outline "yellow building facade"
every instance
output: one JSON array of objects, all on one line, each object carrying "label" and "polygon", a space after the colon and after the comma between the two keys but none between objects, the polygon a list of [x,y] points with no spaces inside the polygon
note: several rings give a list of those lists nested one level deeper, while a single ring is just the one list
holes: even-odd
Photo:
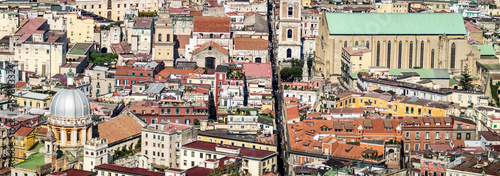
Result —
[{"label": "yellow building facade", "polygon": [[443,117],[447,116],[447,110],[431,106],[425,106],[397,101],[399,102],[394,102],[392,108],[389,109],[388,113],[390,113],[394,116],[401,117],[423,117],[427,116],[438,117]]},{"label": "yellow building facade", "polygon": [[87,42],[94,42],[94,22],[93,18],[89,17],[85,18],[80,18],[77,13],[69,13],[68,15],[67,30],[67,35],[70,43]]},{"label": "yellow building facade", "polygon": [[24,107],[36,108],[41,109],[48,109],[50,105],[52,97],[52,96],[45,94],[36,93],[25,91],[21,92],[16,92],[14,95],[14,99],[17,104],[18,105]]},{"label": "yellow building facade", "polygon": [[105,17],[114,21],[124,21],[124,15],[136,9],[138,12],[157,12],[160,6],[159,1],[147,0],[126,0],[128,1],[122,0],[98,0],[96,1],[76,1],[77,8],[92,12],[93,13]]},{"label": "yellow building facade", "polygon": [[16,131],[12,140],[14,147],[13,145],[14,151],[14,158],[13,162],[18,163],[24,161],[27,157],[27,155],[28,149],[32,147],[32,146],[35,142],[35,134],[37,130],[41,127],[34,128],[22,127]]}]

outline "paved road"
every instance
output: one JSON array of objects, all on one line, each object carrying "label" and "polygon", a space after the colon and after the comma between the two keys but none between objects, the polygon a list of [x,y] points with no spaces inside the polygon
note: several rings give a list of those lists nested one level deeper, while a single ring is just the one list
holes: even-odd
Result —
[{"label": "paved road", "polygon": [[276,53],[275,52],[275,47],[274,26],[275,28],[274,21],[274,4],[273,0],[268,0],[268,10],[267,17],[269,32],[269,50],[268,50],[270,61],[272,62],[273,82],[272,80],[273,92],[273,97],[275,101],[275,113],[276,129],[277,135],[276,135],[278,155],[277,164],[277,172],[283,176],[288,175],[288,167],[286,153],[286,143],[284,139],[284,129],[282,125],[283,113],[282,103],[283,103],[282,96],[283,98],[279,76],[279,69],[276,64],[277,62],[275,58]]}]

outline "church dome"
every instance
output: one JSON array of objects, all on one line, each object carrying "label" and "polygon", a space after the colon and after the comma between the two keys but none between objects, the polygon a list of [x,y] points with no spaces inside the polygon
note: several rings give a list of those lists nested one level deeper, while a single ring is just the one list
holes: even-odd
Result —
[{"label": "church dome", "polygon": [[52,116],[67,118],[83,117],[90,114],[90,104],[88,98],[80,90],[74,89],[62,89],[56,93],[52,100],[50,108],[50,112]]}]

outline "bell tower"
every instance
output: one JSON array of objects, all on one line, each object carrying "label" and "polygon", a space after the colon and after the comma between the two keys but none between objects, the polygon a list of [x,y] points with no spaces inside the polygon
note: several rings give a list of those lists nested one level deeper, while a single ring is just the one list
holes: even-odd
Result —
[{"label": "bell tower", "polygon": [[288,60],[293,58],[297,59],[301,59],[301,48],[302,44],[301,37],[302,30],[301,23],[301,14],[302,0],[280,0],[280,9],[278,27],[277,31],[278,37],[278,58],[277,56],[278,61]]}]

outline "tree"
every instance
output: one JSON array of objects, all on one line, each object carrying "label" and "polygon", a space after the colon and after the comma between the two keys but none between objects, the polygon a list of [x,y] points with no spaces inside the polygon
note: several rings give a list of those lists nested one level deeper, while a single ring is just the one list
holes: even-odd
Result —
[{"label": "tree", "polygon": [[467,90],[472,90],[472,88],[473,88],[471,83],[472,79],[470,74],[468,73],[469,71],[468,72],[468,67],[469,66],[465,65],[463,70],[461,74],[462,78],[461,80],[460,78],[459,84],[462,88],[462,90],[464,90],[469,91]]},{"label": "tree", "polygon": [[283,82],[292,82],[297,79],[299,79],[299,81],[302,77],[302,67],[297,66],[293,67],[286,67],[282,69],[281,68],[280,75]]},{"label": "tree", "polygon": [[200,125],[200,121],[198,119],[194,119],[194,125]]},{"label": "tree", "polygon": [[104,65],[104,63],[107,63],[116,62],[116,60],[118,57],[118,55],[113,53],[102,53],[93,52],[90,56],[90,61],[88,62],[94,63],[96,65]]},{"label": "tree", "polygon": [[140,149],[141,147],[141,138],[139,138],[139,139],[135,146],[135,149]]}]

